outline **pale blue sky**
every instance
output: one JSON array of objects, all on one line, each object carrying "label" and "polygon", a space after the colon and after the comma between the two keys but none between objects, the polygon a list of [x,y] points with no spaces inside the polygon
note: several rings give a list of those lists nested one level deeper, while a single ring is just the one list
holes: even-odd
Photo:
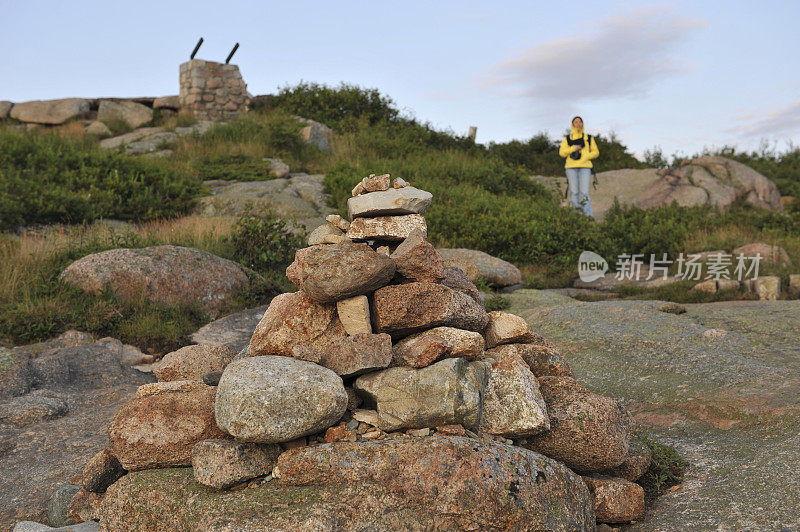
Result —
[{"label": "pale blue sky", "polygon": [[16,101],[74,96],[154,96],[178,93],[178,68],[201,35],[206,40],[197,57],[223,61],[236,41],[242,43],[233,61],[239,65],[251,94],[268,93],[301,80],[332,84],[342,81],[379,89],[420,119],[464,134],[470,125],[478,125],[478,142],[524,139],[541,130],[559,136],[573,114],[582,114],[590,132],[614,132],[637,153],[658,144],[666,153],[699,151],[705,146],[733,144],[746,148],[756,147],[762,139],[800,144],[800,35],[800,3],[792,1],[614,2],[583,0],[572,2],[310,2],[190,2],[0,1],[0,99]]}]

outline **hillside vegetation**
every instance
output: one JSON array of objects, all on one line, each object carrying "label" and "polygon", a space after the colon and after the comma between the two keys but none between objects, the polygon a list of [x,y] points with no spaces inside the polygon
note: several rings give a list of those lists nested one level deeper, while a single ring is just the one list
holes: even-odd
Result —
[{"label": "hillside vegetation", "polygon": [[[173,319],[143,306],[124,310],[109,297],[93,299],[67,291],[56,280],[57,271],[82,254],[121,245],[132,247],[170,242],[195,246],[253,266],[265,247],[278,247],[266,255],[291,258],[291,238],[270,222],[247,221],[236,230],[253,233],[237,242],[231,235],[235,221],[228,220],[210,236],[178,237],[151,229],[190,214],[206,179],[269,180],[268,156],[282,158],[293,170],[327,174],[325,185],[335,209],[344,215],[351,188],[364,175],[387,172],[435,194],[427,217],[431,241],[440,246],[480,249],[520,265],[530,287],[564,286],[575,274],[576,259],[582,250],[594,250],[613,262],[620,253],[670,253],[731,248],[748,242],[763,241],[784,246],[794,263],[800,266],[800,212],[795,203],[786,215],[762,212],[740,203],[724,214],[710,208],[682,208],[674,205],[648,211],[615,205],[601,223],[558,205],[558,200],[527,176],[562,174],[564,161],[557,155],[558,140],[541,133],[528,140],[482,145],[449,131],[439,131],[400,112],[392,100],[376,91],[343,84],[334,88],[305,83],[266,97],[258,97],[249,115],[212,129],[209,133],[181,138],[170,157],[150,159],[100,150],[97,139],[84,136],[82,126],[20,132],[0,124],[0,229],[7,231],[25,225],[56,223],[82,224],[105,218],[154,223],[124,241],[84,231],[65,231],[60,247],[31,254],[13,238],[1,237],[0,257],[5,263],[4,312],[0,317],[0,339],[31,340],[74,326],[147,344],[145,320],[180,324],[158,337],[157,345],[174,344],[201,319],[188,311]],[[746,154],[726,147],[720,154],[746,163],[775,181],[784,195],[797,195],[800,188],[800,149]],[[649,166],[637,160],[617,139],[598,136],[598,171]],[[295,114],[323,122],[336,131],[329,154],[302,143]],[[278,262],[261,265],[273,292],[285,282]],[[649,165],[666,165],[660,152],[648,153]],[[118,328],[105,326],[103,316],[121,316]],[[32,323],[25,336],[18,329],[28,320]],[[255,299],[244,295],[241,306]],[[787,269],[772,269],[785,277]],[[249,251],[241,246],[251,239]]]}]

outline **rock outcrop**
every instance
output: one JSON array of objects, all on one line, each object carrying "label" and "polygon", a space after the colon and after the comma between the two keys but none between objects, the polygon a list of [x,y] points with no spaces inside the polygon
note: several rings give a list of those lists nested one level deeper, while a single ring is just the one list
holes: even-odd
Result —
[{"label": "rock outcrop", "polygon": [[636,205],[642,208],[650,208],[675,202],[684,206],[691,206],[707,204],[725,208],[741,197],[756,207],[782,212],[783,208],[778,190],[775,184],[759,173],[739,162],[716,156],[704,156],[689,160],[678,167],[659,171],[661,178],[649,186],[636,200]]},{"label": "rock outcrop", "polygon": [[[705,156],[686,161],[682,166],[668,169],[621,169],[597,173],[598,190],[593,190],[591,196],[594,217],[601,220],[616,201],[621,204],[637,206],[641,208],[654,208],[676,201],[679,205],[692,206],[709,204],[725,208],[740,198],[756,206],[782,213],[783,207],[775,184],[751,168],[734,160],[716,156]],[[566,178],[562,176],[531,176],[532,180],[541,183],[560,199],[563,195],[566,186]]]}]

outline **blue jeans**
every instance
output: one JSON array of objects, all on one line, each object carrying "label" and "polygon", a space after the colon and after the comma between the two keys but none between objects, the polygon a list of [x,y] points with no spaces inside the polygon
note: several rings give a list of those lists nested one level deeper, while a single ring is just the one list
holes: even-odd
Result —
[{"label": "blue jeans", "polygon": [[589,197],[591,177],[591,168],[566,168],[566,174],[571,195],[571,205],[577,208],[582,209],[583,213],[589,216],[592,216],[591,202]]}]

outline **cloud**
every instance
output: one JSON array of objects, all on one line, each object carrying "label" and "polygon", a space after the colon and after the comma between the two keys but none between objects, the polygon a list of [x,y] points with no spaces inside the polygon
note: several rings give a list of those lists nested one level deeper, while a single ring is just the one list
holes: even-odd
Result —
[{"label": "cloud", "polygon": [[800,131],[800,100],[798,102],[768,113],[760,118],[755,118],[755,115],[751,114],[740,116],[738,120],[747,122],[745,124],[728,128],[726,132],[736,134],[745,139],[785,136],[797,136],[797,132]]},{"label": "cloud", "polygon": [[646,95],[650,88],[667,77],[685,71],[687,67],[671,55],[672,49],[693,32],[705,26],[705,21],[686,17],[676,12],[674,7],[667,4],[656,4],[600,19],[579,34],[547,42],[521,52],[515,57],[492,66],[482,80],[484,86],[498,89],[510,95],[553,102],[575,102],[596,99],[639,97]]}]

